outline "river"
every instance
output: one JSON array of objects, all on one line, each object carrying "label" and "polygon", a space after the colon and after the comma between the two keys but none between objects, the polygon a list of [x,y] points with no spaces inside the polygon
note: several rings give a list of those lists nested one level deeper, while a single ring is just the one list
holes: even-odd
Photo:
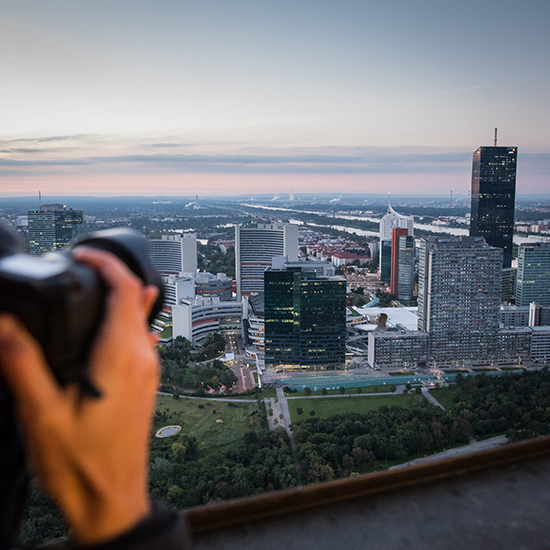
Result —
[{"label": "river", "polygon": [[[465,228],[457,228],[442,226],[436,226],[428,224],[420,224],[415,222],[414,228],[437,233],[459,236],[468,234],[469,230]],[[362,236],[378,236],[380,232],[359,229],[338,225],[325,225],[310,223],[308,221],[308,225],[322,228],[326,227]],[[305,213],[329,217],[329,213],[325,212],[300,210],[287,208],[266,206],[243,203],[242,206],[295,213]],[[522,236],[516,234],[513,238],[515,244],[520,244],[528,242],[544,242],[545,236],[538,236],[534,235]],[[340,219],[366,221],[380,223],[380,218],[369,217],[365,216],[341,215],[337,215],[333,218],[336,220]],[[300,220],[290,219],[290,222],[301,226],[304,222]]]}]

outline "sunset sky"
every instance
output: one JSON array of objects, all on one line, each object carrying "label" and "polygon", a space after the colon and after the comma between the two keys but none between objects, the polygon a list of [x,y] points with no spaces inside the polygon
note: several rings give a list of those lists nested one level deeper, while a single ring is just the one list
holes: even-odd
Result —
[{"label": "sunset sky", "polygon": [[492,145],[494,128],[499,127],[499,144],[519,147],[517,194],[550,193],[550,2],[546,0],[487,0],[452,2],[437,0],[294,0],[290,1],[130,0],[0,0],[0,196],[49,195],[171,195],[309,192],[420,194],[467,194],[470,184],[472,152],[480,145]]}]

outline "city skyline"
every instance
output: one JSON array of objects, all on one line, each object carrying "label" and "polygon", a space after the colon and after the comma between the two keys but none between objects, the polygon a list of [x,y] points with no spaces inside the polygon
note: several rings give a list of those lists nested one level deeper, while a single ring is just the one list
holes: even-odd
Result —
[{"label": "city skyline", "polygon": [[471,156],[476,147],[491,144],[494,126],[499,127],[499,144],[519,147],[517,194],[547,193],[550,158],[546,96],[550,78],[545,69],[550,40],[545,28],[550,6],[541,0],[533,0],[520,10],[510,2],[465,2],[454,6],[429,1],[416,6],[401,0],[375,6],[352,0],[343,3],[283,2],[273,6],[244,1],[232,6],[219,1],[197,4],[168,0],[153,4],[143,1],[110,3],[24,0],[0,3],[4,83],[0,108],[3,124],[0,136],[0,196],[36,195],[38,188],[48,195],[204,195],[256,193],[321,192],[423,194],[467,194],[470,184]]}]

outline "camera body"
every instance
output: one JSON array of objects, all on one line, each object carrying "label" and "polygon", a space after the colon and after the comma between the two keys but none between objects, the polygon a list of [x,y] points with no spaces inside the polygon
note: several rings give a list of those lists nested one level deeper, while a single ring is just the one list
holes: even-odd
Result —
[{"label": "camera body", "polygon": [[[98,274],[91,268],[75,261],[72,254],[75,247],[84,246],[109,251],[120,259],[147,285],[155,285],[160,292],[149,316],[150,324],[162,308],[164,297],[163,281],[148,260],[147,240],[137,232],[126,229],[116,229],[97,232],[78,242],[69,250],[38,257],[24,254],[15,236],[0,226],[0,311],[15,315],[40,344],[48,364],[60,384],[77,383],[84,394],[100,398],[99,392],[87,381],[86,365],[89,352],[103,317],[108,290]],[[12,542],[23,505],[27,478],[25,474],[23,449],[9,391],[0,378],[0,461],[2,468],[0,475],[0,548]]]}]

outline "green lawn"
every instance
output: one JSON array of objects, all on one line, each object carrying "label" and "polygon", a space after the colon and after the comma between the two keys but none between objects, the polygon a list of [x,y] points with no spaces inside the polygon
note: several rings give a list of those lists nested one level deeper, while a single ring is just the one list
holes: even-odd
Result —
[{"label": "green lawn", "polygon": [[[200,457],[207,455],[210,449],[220,449],[227,450],[232,447],[237,448],[241,446],[244,432],[257,426],[259,415],[255,413],[258,406],[254,403],[236,403],[187,399],[176,400],[171,397],[157,396],[157,411],[167,413],[167,418],[154,423],[153,434],[160,428],[167,425],[178,425],[182,427],[181,433],[197,436]],[[178,440],[176,436],[163,439],[153,438],[153,445],[171,445]]]},{"label": "green lawn", "polygon": [[[346,394],[351,394],[362,393],[366,394],[371,393],[391,393],[388,385],[379,385],[377,386],[369,386],[358,388],[346,388]],[[285,393],[286,397],[297,397],[304,396],[304,391],[297,391],[299,392]],[[338,389],[333,390],[327,390],[327,395],[341,395]],[[311,395],[322,395],[320,390],[315,391],[311,390]],[[359,388],[362,391],[358,391]]]},{"label": "green lawn", "polygon": [[453,374],[464,373],[468,373],[470,372],[466,369],[449,369],[445,368],[444,371],[445,374]]},{"label": "green lawn", "polygon": [[453,410],[455,405],[452,401],[452,399],[454,396],[456,388],[456,385],[453,386],[431,390],[428,392],[440,403],[448,410]]},{"label": "green lawn", "polygon": [[257,372],[253,372],[253,374],[254,380],[257,385],[258,382],[258,374]]},{"label": "green lawn", "polygon": [[474,368],[473,371],[474,375],[476,373],[480,373],[494,371],[498,370],[496,368],[488,367],[486,368]]},{"label": "green lawn", "polygon": [[[361,413],[375,410],[384,405],[389,407],[393,406],[410,407],[416,402],[416,396],[409,396],[399,395],[391,396],[386,396],[344,397],[343,398],[299,399],[288,400],[289,407],[292,421],[310,418],[310,411],[315,409],[316,417],[326,418],[334,414],[353,412]],[[304,412],[301,416],[296,413],[297,408],[302,408]]]},{"label": "green lawn", "polygon": [[411,376],[415,374],[414,372],[408,371],[404,371],[400,372],[393,372],[387,373],[391,376]]},{"label": "green lawn", "polygon": [[525,368],[520,366],[511,367],[507,367],[503,366],[499,368],[504,371],[521,371],[525,370]]}]

